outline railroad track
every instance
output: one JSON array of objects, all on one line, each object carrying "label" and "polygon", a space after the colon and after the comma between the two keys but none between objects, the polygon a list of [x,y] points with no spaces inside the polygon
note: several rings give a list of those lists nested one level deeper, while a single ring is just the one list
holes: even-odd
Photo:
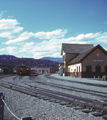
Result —
[{"label": "railroad track", "polygon": [[[98,97],[102,97],[106,99],[107,98],[107,92],[100,92],[100,91],[96,91],[96,90],[89,90],[89,89],[77,88],[77,87],[71,87],[71,86],[67,86],[67,85],[60,85],[60,84],[50,83],[50,82],[39,81],[39,80],[36,80],[36,81],[33,80],[34,78],[32,79],[32,78],[29,79],[33,80],[32,84],[34,82],[34,83],[38,83],[43,85],[51,86],[51,87],[60,88],[64,90],[67,90],[67,91],[74,91],[74,92],[85,93],[85,94],[91,94],[91,95],[98,96]],[[28,85],[26,82],[23,82],[24,84]],[[29,85],[30,86],[33,87],[32,85]],[[22,81],[21,81],[22,82]]]},{"label": "railroad track", "polygon": [[41,98],[45,100],[53,101],[54,102],[58,102],[58,103],[63,105],[67,105],[68,107],[74,105],[72,106],[76,106],[79,105],[81,109],[88,108],[91,113],[93,110],[100,111],[100,113],[98,114],[97,112],[97,115],[101,115],[107,114],[107,102],[105,101],[99,101],[91,99],[80,97],[73,95],[68,94],[66,93],[58,92],[51,90],[38,87],[36,88],[32,86],[33,87],[29,86],[29,88],[27,85],[27,87],[20,85],[18,85],[8,82],[7,83],[1,80],[0,83],[0,85],[9,89],[15,90],[23,93],[31,95],[37,97]]},{"label": "railroad track", "polygon": [[80,81],[82,82],[71,80],[66,80],[58,78],[56,78],[49,75],[51,74],[46,74],[45,77],[47,77],[47,78],[56,80],[69,82],[72,83],[77,83],[87,85],[100,87],[107,88],[107,85],[105,85],[94,83],[95,84],[91,83],[88,83],[84,82]]}]

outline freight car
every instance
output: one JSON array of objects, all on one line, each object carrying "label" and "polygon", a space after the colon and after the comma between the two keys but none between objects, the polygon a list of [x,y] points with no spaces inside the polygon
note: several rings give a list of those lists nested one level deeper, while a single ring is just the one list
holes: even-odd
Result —
[{"label": "freight car", "polygon": [[16,71],[17,74],[22,75],[26,75],[30,74],[31,70],[30,68],[23,65],[19,65],[21,66],[17,66]]},{"label": "freight car", "polygon": [[7,67],[3,68],[3,74],[13,74],[13,68],[8,67],[6,68]]}]

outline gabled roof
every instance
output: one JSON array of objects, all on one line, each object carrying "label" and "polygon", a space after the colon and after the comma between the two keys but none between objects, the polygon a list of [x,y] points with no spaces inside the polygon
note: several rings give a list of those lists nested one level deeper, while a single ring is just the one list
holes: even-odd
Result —
[{"label": "gabled roof", "polygon": [[68,63],[68,65],[80,62],[84,59],[96,49],[99,48],[101,50],[107,55],[107,51],[102,47],[99,45],[95,46],[95,47],[88,50],[84,52],[79,54],[78,56]]},{"label": "gabled roof", "polygon": [[65,53],[81,53],[89,49],[94,47],[93,44],[72,44],[68,43],[70,44],[66,43],[62,43],[61,55],[62,55],[64,50]]}]

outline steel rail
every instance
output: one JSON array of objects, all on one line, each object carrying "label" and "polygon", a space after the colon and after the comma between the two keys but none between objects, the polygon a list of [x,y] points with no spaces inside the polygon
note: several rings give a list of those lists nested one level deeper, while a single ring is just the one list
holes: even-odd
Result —
[{"label": "steel rail", "polygon": [[[74,100],[75,99],[71,100],[73,99],[68,99],[68,97],[64,96],[65,95],[64,92],[62,96],[62,92],[61,94],[57,94],[57,92],[52,93],[52,92],[49,91],[51,90],[47,91],[43,91],[43,88],[42,90],[38,89],[33,89],[35,88],[31,89],[30,87],[28,88],[29,87],[19,86],[21,85],[15,86],[14,84],[10,83],[5,83],[0,81],[0,85],[5,86],[3,87],[12,88],[10,89],[16,90],[20,92],[28,94],[33,96],[44,95],[42,96],[47,97],[51,99],[52,98],[67,102],[68,104],[68,101],[70,105],[71,104],[73,103],[77,105],[77,104],[80,105],[92,108],[93,106],[94,108],[94,109],[106,111],[104,112],[107,112],[107,108],[104,108],[103,104],[102,103],[102,102],[97,103],[97,102],[94,101],[96,100],[86,99],[85,97],[85,99],[80,97],[80,98],[76,96],[74,97],[75,96],[71,96],[76,99]],[[98,104],[101,103],[100,106],[96,106],[96,104]],[[92,104],[89,103],[88,105],[87,101],[90,101],[91,103]],[[58,93],[60,93],[59,91]],[[78,101],[79,100],[81,101]]]},{"label": "steel rail", "polygon": [[67,80],[59,78],[58,78],[51,76],[49,75],[51,74],[48,74],[44,76],[47,76],[45,77],[56,80],[65,81],[72,83],[76,83],[88,85],[92,86],[103,87],[107,87],[107,85],[100,84],[94,83],[88,83],[84,82],[80,81],[82,82],[72,80],[72,77],[71,80]]},{"label": "steel rail", "polygon": [[[107,98],[107,93],[105,92],[103,92],[92,90],[83,89],[83,88],[72,87],[64,85],[57,84],[53,83],[49,83],[48,81],[48,83],[41,81],[43,82],[39,81],[36,80],[34,83],[36,82],[41,84],[50,86],[60,88],[66,90],[73,91],[80,92],[88,94],[93,94],[91,95],[99,96]],[[25,82],[25,84],[26,84],[26,83]],[[104,95],[101,95],[102,94]]]}]

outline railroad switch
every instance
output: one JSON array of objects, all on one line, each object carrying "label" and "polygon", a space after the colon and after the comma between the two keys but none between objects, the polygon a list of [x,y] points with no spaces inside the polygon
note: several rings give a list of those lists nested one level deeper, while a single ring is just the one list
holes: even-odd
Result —
[{"label": "railroad switch", "polygon": [[62,101],[58,100],[55,100],[54,103],[60,103]]},{"label": "railroad switch", "polygon": [[66,102],[61,102],[58,104],[63,105],[68,105],[70,103]]},{"label": "railroad switch", "polygon": [[76,106],[78,107],[74,107],[72,108],[76,110],[81,109],[85,109],[85,107],[81,106]]},{"label": "railroad switch", "polygon": [[69,104],[65,106],[69,107],[74,107],[76,105],[72,104]]},{"label": "railroad switch", "polygon": [[83,110],[82,111],[82,112],[87,113],[91,112],[90,111],[89,109],[85,109]]},{"label": "railroad switch", "polygon": [[43,100],[48,100],[50,98],[44,97]]},{"label": "railroad switch", "polygon": [[85,109],[81,111],[87,113],[92,112],[96,110],[93,108],[89,109]]},{"label": "railroad switch", "polygon": [[105,115],[106,113],[103,109],[102,111],[93,113],[92,115],[97,116],[95,117]]}]

